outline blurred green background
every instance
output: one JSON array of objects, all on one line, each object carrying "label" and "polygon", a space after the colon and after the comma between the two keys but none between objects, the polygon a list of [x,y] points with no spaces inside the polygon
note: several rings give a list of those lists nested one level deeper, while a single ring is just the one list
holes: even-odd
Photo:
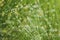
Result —
[{"label": "blurred green background", "polygon": [[60,0],[0,0],[0,40],[60,40]]}]

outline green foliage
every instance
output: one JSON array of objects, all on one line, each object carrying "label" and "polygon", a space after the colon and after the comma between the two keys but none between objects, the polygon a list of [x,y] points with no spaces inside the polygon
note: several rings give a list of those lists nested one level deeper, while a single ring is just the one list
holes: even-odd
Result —
[{"label": "green foliage", "polygon": [[59,32],[60,28],[60,22],[59,24],[60,20],[60,13],[59,15],[60,9],[60,4],[59,6],[60,2],[59,4],[60,1],[58,0],[0,0],[0,40],[60,40],[60,30]]}]

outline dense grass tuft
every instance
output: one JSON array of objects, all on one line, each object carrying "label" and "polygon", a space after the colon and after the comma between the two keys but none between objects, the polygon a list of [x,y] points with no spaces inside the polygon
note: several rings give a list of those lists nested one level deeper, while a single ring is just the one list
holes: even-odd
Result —
[{"label": "dense grass tuft", "polygon": [[60,2],[59,0],[0,0],[0,40],[60,40],[60,4],[59,6]]}]

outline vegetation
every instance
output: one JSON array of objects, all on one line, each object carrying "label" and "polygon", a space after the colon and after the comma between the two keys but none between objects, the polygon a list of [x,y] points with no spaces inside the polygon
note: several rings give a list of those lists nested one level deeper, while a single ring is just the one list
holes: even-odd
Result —
[{"label": "vegetation", "polygon": [[60,0],[0,0],[0,40],[60,40]]}]

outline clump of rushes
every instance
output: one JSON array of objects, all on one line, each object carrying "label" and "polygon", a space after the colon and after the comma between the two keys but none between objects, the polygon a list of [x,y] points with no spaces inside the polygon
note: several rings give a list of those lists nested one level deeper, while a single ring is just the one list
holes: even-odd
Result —
[{"label": "clump of rushes", "polygon": [[60,6],[56,4],[58,4],[58,0],[0,0],[0,40],[60,40],[60,30],[59,32],[60,28],[59,25],[60,27],[59,23],[60,25],[59,21],[60,23],[59,19],[60,20],[59,16],[60,18],[59,13],[59,7],[57,6]]}]

